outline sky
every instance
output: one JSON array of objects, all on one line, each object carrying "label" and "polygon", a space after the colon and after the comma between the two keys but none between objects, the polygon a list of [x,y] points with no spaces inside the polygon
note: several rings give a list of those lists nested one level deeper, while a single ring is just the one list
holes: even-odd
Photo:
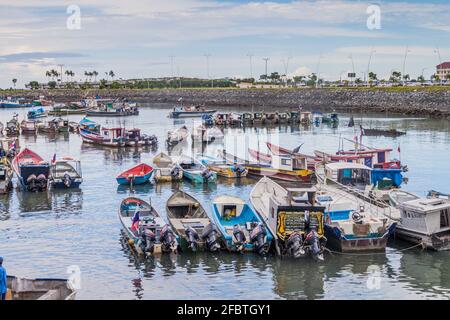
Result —
[{"label": "sky", "polygon": [[422,73],[429,79],[439,61],[450,61],[450,1],[385,0],[372,2],[355,0],[283,1],[205,0],[20,0],[0,0],[0,88],[11,87],[13,78],[17,79],[17,87],[21,88],[31,80],[46,81],[45,70],[60,69],[59,64],[63,64],[63,71],[67,69],[75,72],[75,80],[85,79],[84,72],[96,70],[101,78],[105,78],[105,71],[113,70],[117,79],[178,76],[207,78],[209,61],[209,76],[214,77],[258,77],[266,72],[264,58],[268,58],[268,73],[277,72],[291,76],[319,73],[320,77],[328,80],[345,79],[348,72],[355,71],[360,78],[369,70],[386,79],[393,70],[408,73],[413,79]]}]

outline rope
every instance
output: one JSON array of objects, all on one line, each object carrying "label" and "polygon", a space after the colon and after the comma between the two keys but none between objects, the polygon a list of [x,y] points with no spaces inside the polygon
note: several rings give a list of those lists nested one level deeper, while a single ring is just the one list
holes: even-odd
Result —
[{"label": "rope", "polygon": [[[356,256],[366,256],[381,255],[385,255],[386,253],[387,252],[383,252],[363,253],[348,253],[336,251],[331,250],[327,248],[325,248],[323,249],[332,255],[335,254],[341,255]],[[397,252],[402,252],[413,249],[420,246],[422,247],[422,251],[426,249],[426,245],[422,242],[415,245],[405,248],[397,250]]]}]

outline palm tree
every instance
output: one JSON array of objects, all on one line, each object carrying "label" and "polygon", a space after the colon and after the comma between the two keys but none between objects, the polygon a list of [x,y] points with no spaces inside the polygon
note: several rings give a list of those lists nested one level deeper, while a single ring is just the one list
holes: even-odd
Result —
[{"label": "palm tree", "polygon": [[14,88],[15,90],[16,87],[17,79],[16,78],[12,79],[12,80]]},{"label": "palm tree", "polygon": [[98,75],[98,72],[94,70],[92,73],[94,77],[94,82],[96,82],[96,79]]},{"label": "palm tree", "polygon": [[49,71],[46,71],[45,75],[48,79],[49,78],[52,76],[52,73]]},{"label": "palm tree", "polygon": [[112,79],[113,80],[115,76],[115,73],[111,70],[110,72],[109,70],[109,75]]},{"label": "palm tree", "polygon": [[89,81],[87,79],[89,75],[89,72],[88,71],[84,71],[84,76],[85,74],[86,78],[85,82]]},{"label": "palm tree", "polygon": [[66,81],[68,82],[68,78],[71,74],[71,71],[70,70],[66,70],[65,73],[66,77]]}]

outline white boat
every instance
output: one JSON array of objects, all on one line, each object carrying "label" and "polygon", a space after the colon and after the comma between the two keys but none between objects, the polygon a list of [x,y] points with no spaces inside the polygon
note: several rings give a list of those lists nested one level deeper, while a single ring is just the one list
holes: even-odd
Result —
[{"label": "white boat", "polygon": [[213,142],[217,140],[221,140],[225,137],[223,133],[220,129],[216,128],[207,128],[203,125],[199,125],[193,129],[192,136],[193,142],[209,143]]},{"label": "white boat", "polygon": [[422,244],[428,248],[439,251],[450,250],[450,201],[449,197],[441,198],[432,193],[426,198],[422,198],[413,194],[404,192],[399,190],[395,190],[391,192],[390,197],[400,211],[401,217],[401,221],[397,227],[396,236],[409,242]]},{"label": "white boat", "polygon": [[160,182],[180,181],[183,177],[183,172],[172,159],[171,157],[164,153],[160,153],[154,157],[152,162],[153,162],[154,173],[152,177],[155,181]]},{"label": "white boat", "polygon": [[174,146],[179,143],[183,141],[186,141],[189,136],[189,131],[186,126],[183,126],[174,131],[169,131],[168,134],[166,141],[169,147],[170,146]]},{"label": "white boat", "polygon": [[62,279],[32,279],[20,278],[12,276],[7,276],[7,287],[6,300],[74,300],[77,292],[68,280]]},{"label": "white boat", "polygon": [[54,188],[78,188],[82,182],[81,163],[79,160],[69,157],[64,157],[57,160],[51,164],[50,173],[50,177],[49,181],[50,185]]}]

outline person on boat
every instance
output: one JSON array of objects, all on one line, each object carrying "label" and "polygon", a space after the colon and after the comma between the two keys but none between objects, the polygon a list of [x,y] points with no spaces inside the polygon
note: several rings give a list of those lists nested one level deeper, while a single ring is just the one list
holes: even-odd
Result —
[{"label": "person on boat", "polygon": [[3,262],[3,257],[0,257],[0,300],[6,300],[7,286],[7,276],[6,269],[2,266]]},{"label": "person on boat", "polygon": [[1,147],[0,148],[0,158],[2,158],[6,156],[7,154],[5,150]]}]

